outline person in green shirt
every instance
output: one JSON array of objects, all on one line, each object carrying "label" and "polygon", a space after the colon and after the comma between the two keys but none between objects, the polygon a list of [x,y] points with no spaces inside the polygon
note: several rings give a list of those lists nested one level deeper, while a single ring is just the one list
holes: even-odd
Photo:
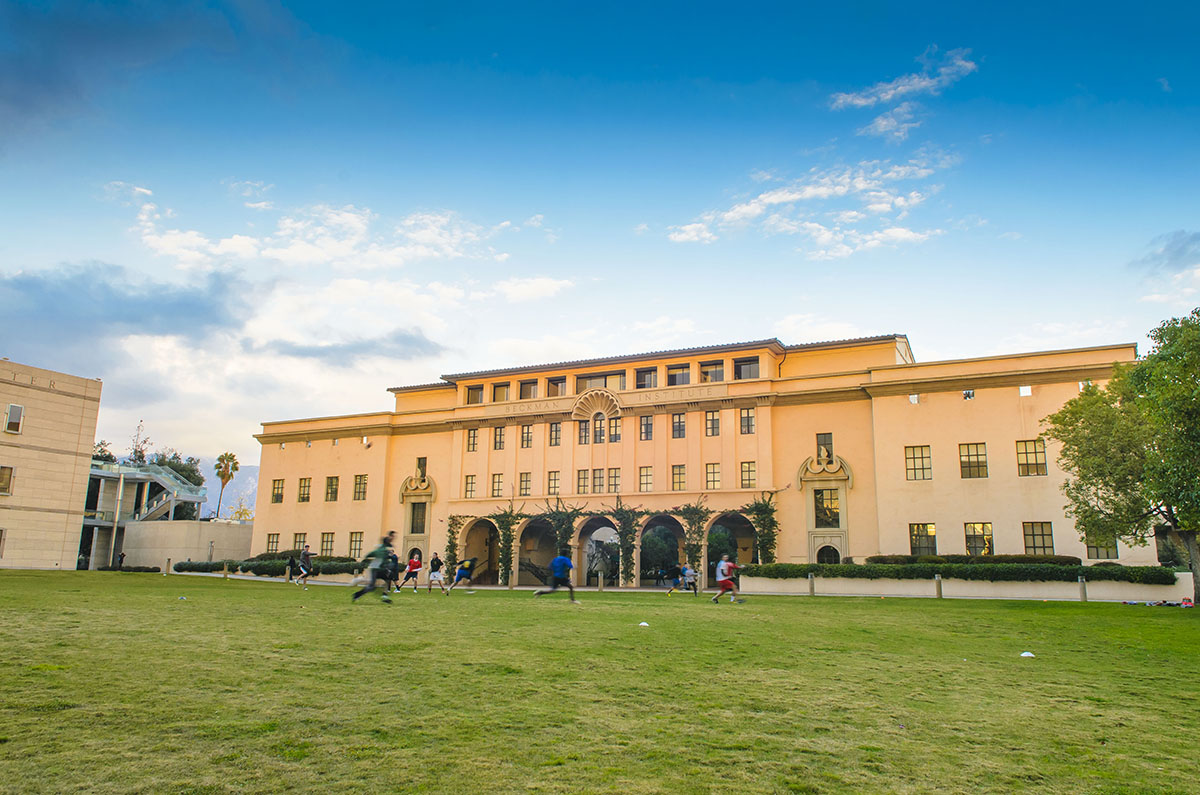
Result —
[{"label": "person in green shirt", "polygon": [[[367,572],[368,579],[367,584],[353,595],[352,602],[357,600],[362,596],[376,589],[376,581],[381,569],[386,563],[391,552],[395,533],[390,531],[381,541],[379,545],[366,556],[365,561],[368,565]],[[385,603],[390,604],[391,600],[386,591],[381,594],[381,600]]]}]

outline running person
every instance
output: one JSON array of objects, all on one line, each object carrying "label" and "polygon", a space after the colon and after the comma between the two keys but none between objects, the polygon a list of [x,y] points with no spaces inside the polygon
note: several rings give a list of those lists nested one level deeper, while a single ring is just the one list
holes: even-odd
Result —
[{"label": "running person", "polygon": [[671,581],[671,586],[666,593],[669,597],[675,591],[680,589],[682,573],[681,566],[677,563],[672,563],[667,570],[666,575]]},{"label": "running person", "polygon": [[740,603],[744,601],[740,596],[733,578],[734,571],[740,567],[729,560],[729,554],[724,554],[716,567],[716,575],[717,583],[720,589],[717,595],[712,598],[713,603],[718,603],[719,597],[727,591],[731,592],[730,603],[736,601]]},{"label": "running person", "polygon": [[422,567],[422,562],[418,553],[415,550],[414,553],[408,562],[405,575],[398,588],[403,588],[411,578],[412,582],[413,592],[417,594],[417,580],[419,572]]},{"label": "running person", "polygon": [[454,581],[448,590],[452,590],[464,581],[467,583],[468,593],[474,593],[471,589],[473,585],[473,572],[476,566],[477,558],[473,557],[459,562],[459,564]]},{"label": "running person", "polygon": [[698,596],[697,579],[695,570],[690,567],[686,562],[682,567],[683,586],[684,590],[691,590],[695,596]]},{"label": "running person", "polygon": [[546,589],[540,589],[534,592],[535,597],[554,592],[563,585],[568,589],[572,603],[578,604],[569,576],[570,570],[574,568],[570,558],[560,554],[551,561],[551,568],[550,587]]},{"label": "running person", "polygon": [[[352,596],[352,601],[356,601],[362,596],[376,589],[376,581],[381,567],[385,565],[392,545],[395,533],[390,531],[381,541],[379,545],[367,555],[368,566],[367,571],[367,584]],[[385,589],[381,596],[381,601],[390,604],[391,600]]]},{"label": "running person", "polygon": [[295,581],[298,586],[303,586],[304,590],[307,590],[307,580],[311,573],[312,569],[312,557],[309,545],[305,544],[300,554],[299,573]]},{"label": "running person", "polygon": [[441,570],[444,563],[434,551],[429,566],[430,570],[427,587],[427,592],[431,592],[432,584],[437,583],[443,595],[449,595],[444,583],[444,576]]}]

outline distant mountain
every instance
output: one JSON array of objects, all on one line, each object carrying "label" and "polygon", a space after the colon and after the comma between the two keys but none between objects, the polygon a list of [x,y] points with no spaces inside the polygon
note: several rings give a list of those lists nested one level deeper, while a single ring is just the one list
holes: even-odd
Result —
[{"label": "distant mountain", "polygon": [[[221,513],[227,516],[230,511],[238,505],[239,499],[244,500],[245,504],[253,512],[255,508],[257,484],[259,469],[258,465],[248,465],[242,464],[226,488],[221,503]],[[207,516],[216,510],[221,484],[214,471],[215,458],[201,458],[201,471],[205,478],[205,486],[207,490],[207,498],[201,509],[201,516]]]}]

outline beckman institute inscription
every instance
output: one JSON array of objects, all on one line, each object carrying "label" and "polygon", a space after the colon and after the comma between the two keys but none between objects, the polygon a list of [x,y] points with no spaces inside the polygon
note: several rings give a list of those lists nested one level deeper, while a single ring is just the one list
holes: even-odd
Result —
[{"label": "beckman institute inscription", "polygon": [[[623,406],[664,404],[727,397],[729,385],[722,383],[709,384],[626,391],[613,394]],[[485,416],[514,416],[538,414],[569,413],[579,396],[569,396],[559,398],[505,402],[485,405]]]}]

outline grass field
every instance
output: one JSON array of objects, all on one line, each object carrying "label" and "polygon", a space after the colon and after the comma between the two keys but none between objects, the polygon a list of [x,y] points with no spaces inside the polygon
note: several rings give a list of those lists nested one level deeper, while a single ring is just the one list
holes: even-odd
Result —
[{"label": "grass field", "polygon": [[577,607],[558,594],[535,601],[527,591],[397,595],[389,608],[372,596],[353,606],[345,588],[142,574],[0,572],[0,790],[160,792],[294,791],[603,792],[1004,792],[1025,789],[1053,792],[1196,792],[1200,784],[1196,666],[1200,656],[1200,611],[1103,604],[757,597],[733,606],[682,595],[586,593]]}]

